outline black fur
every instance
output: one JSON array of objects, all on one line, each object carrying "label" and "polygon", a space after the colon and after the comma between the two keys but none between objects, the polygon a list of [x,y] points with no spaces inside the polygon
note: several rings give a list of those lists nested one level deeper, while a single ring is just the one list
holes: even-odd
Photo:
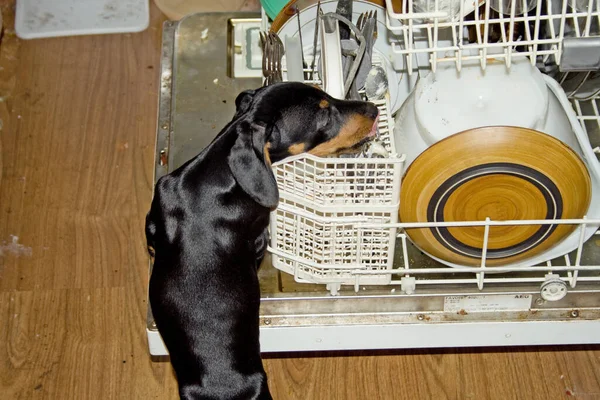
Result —
[{"label": "black fur", "polygon": [[[349,117],[356,113],[375,121],[378,109],[370,103],[335,100],[316,88],[299,83],[283,83],[240,94],[236,101],[237,110],[234,118],[201,154],[157,182],[153,201],[146,220],[146,232],[149,249],[154,258],[149,295],[155,321],[167,347],[178,380],[180,397],[186,399],[271,399],[261,359],[259,344],[259,311],[260,295],[257,271],[267,244],[267,228],[270,210],[277,206],[279,194],[265,149],[267,142],[271,161],[275,162],[289,155],[290,146],[304,143],[306,151],[335,137]],[[322,100],[327,100],[328,106],[324,108]]]}]

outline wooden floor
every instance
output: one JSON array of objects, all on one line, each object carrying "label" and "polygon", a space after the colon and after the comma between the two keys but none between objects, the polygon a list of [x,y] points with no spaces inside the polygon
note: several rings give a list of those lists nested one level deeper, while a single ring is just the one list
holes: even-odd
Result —
[{"label": "wooden floor", "polygon": [[[13,1],[0,0],[7,27],[0,53],[0,399],[176,399],[176,383],[169,363],[151,363],[145,336],[147,265],[142,222],[151,200],[157,90],[162,15],[153,7],[150,27],[145,33],[26,41],[17,40],[12,27]],[[418,351],[398,351],[383,353],[337,353],[269,357],[265,362],[273,394],[278,399],[558,399],[565,398],[600,399],[600,347],[550,348]]]}]

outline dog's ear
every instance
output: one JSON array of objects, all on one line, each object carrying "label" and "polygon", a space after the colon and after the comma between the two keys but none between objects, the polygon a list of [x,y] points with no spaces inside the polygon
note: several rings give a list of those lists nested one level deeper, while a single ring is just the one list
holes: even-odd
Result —
[{"label": "dog's ear", "polygon": [[247,90],[240,93],[237,97],[235,101],[236,107],[236,111],[234,117],[234,119],[240,116],[248,111],[253,100],[254,96],[257,92],[254,90]]},{"label": "dog's ear", "polygon": [[237,132],[238,136],[235,143],[232,148],[228,157],[228,164],[237,182],[248,195],[259,204],[272,210],[276,209],[279,199],[279,194],[276,182],[270,164],[267,141],[270,134],[269,129],[259,124],[246,121],[241,121],[237,128]]}]

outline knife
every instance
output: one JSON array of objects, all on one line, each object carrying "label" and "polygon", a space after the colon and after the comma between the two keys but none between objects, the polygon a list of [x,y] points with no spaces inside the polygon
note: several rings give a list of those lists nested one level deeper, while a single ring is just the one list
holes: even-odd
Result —
[{"label": "knife", "polygon": [[[350,21],[352,21],[352,16],[353,0],[339,0],[337,5],[336,12],[337,14],[342,16],[346,18]],[[339,27],[340,36],[340,40],[345,40],[350,38],[350,28],[344,24],[340,24]]]}]

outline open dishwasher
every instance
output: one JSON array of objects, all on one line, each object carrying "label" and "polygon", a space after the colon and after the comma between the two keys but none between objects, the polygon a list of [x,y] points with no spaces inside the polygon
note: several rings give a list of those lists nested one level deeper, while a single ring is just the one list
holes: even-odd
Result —
[{"label": "open dishwasher", "polygon": [[[370,63],[386,73],[386,94],[370,99],[380,108],[378,150],[355,157],[321,158],[308,155],[294,156],[272,167],[280,190],[280,205],[271,215],[269,250],[259,272],[261,288],[260,335],[262,352],[365,349],[600,343],[600,197],[600,166],[596,153],[600,144],[600,32],[600,9],[597,0],[479,1],[353,1],[352,22],[376,10],[376,36]],[[233,115],[235,96],[241,91],[263,85],[263,58],[260,33],[271,29],[291,48],[300,44],[300,79],[323,87],[344,80],[331,74],[331,54],[322,47],[327,16],[335,12],[338,1],[292,0],[275,18],[244,13],[199,14],[164,24],[156,153],[155,180],[178,167],[205,147]],[[167,354],[149,309],[147,331],[151,355]],[[294,73],[289,50],[279,59],[281,79],[286,80]],[[493,130],[492,138],[503,137],[498,143],[486,137],[481,129]],[[481,184],[490,181],[504,190],[496,192]],[[491,156],[494,162],[481,163]]]}]

